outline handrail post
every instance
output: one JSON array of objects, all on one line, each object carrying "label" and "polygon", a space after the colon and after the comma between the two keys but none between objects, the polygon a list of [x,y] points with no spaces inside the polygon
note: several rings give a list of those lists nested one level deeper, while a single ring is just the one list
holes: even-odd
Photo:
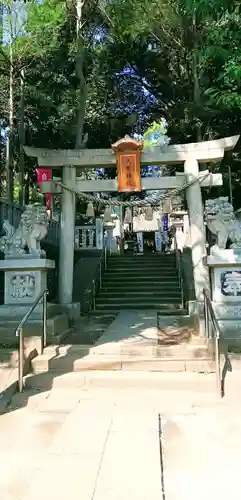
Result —
[{"label": "handrail post", "polygon": [[104,268],[106,272],[107,269],[107,247],[105,242],[104,251]]},{"label": "handrail post", "polygon": [[20,322],[17,327],[15,331],[15,336],[18,337],[18,384],[19,392],[22,392],[23,388],[24,364],[24,339],[23,328],[26,322],[31,314],[43,298],[43,326],[41,338],[41,355],[43,352],[43,350],[46,345],[47,341],[47,297],[48,291],[46,288],[38,297],[31,307],[29,309]]},{"label": "handrail post", "polygon": [[[205,323],[205,327],[207,331],[208,338],[212,339],[214,362],[215,360],[215,365],[216,381],[218,393],[221,398],[223,396],[222,379],[221,371],[220,354],[220,339],[222,334],[215,315],[212,304],[211,300],[205,289],[203,290],[204,296],[204,305]],[[211,327],[211,334],[210,331],[210,325]],[[211,326],[210,324],[211,321]],[[213,334],[214,331],[214,336]]]},{"label": "handrail post", "polygon": [[184,307],[184,295],[183,282],[181,266],[180,252],[178,248],[176,236],[176,234],[175,232],[174,239],[174,248],[175,254],[176,266],[178,273],[179,286],[181,291],[181,297],[182,307]]},{"label": "handrail post", "polygon": [[42,354],[47,344],[47,293],[46,290],[43,296],[43,333],[41,350],[41,354]]},{"label": "handrail post", "polygon": [[205,324],[204,322],[205,328],[205,335],[208,336],[208,314],[207,301],[205,293],[204,294],[204,320]]},{"label": "handrail post", "polygon": [[24,347],[23,332],[23,328],[21,327],[18,332],[19,337],[19,341],[18,346],[19,346],[18,361],[18,388],[20,393],[22,393],[23,389],[23,379],[24,359]]},{"label": "handrail post", "polygon": [[221,382],[220,363],[220,353],[219,342],[219,338],[216,334],[215,339],[215,356],[216,372],[217,388],[220,395],[221,395]]},{"label": "handrail post", "polygon": [[100,283],[99,287],[102,288],[102,258],[101,260],[99,270],[99,277]]},{"label": "handrail post", "polygon": [[96,287],[95,280],[94,278],[92,283],[93,291],[93,308],[95,311],[96,303]]}]

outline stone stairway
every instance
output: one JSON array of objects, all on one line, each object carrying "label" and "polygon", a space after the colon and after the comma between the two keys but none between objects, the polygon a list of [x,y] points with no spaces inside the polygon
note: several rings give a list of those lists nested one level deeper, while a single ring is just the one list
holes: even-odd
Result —
[{"label": "stone stairway", "polygon": [[58,379],[60,383],[64,376],[71,373],[104,372],[140,372],[144,373],[157,372],[162,373],[169,372],[215,373],[215,365],[206,339],[201,337],[198,333],[198,327],[188,315],[172,316],[166,315],[159,318],[161,327],[157,329],[157,314],[154,310],[144,311],[122,311],[109,326],[101,337],[92,345],[66,345],[50,346],[46,348],[44,354],[32,360],[32,375],[26,378],[26,386],[30,388],[47,387],[52,380]]},{"label": "stone stairway", "polygon": [[113,311],[117,312],[121,310],[152,309],[169,314],[180,314],[183,310],[182,299],[177,270],[175,256],[174,254],[155,254],[153,253],[149,255],[125,256],[114,256],[109,258],[108,263],[108,269],[104,274],[102,283],[102,287],[99,291],[96,301],[96,311]]}]

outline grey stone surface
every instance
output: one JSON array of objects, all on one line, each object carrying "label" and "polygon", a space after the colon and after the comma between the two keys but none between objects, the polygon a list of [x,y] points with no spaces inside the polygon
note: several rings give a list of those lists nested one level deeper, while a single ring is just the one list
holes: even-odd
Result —
[{"label": "grey stone surface", "polygon": [[218,320],[220,319],[225,320],[233,320],[238,321],[236,320],[241,320],[241,303],[239,304],[230,304],[218,303],[214,302],[212,303],[214,310],[215,314]]},{"label": "grey stone surface", "polygon": [[3,270],[5,274],[4,301],[5,305],[14,305],[18,306],[26,305],[30,305],[35,302],[38,297],[47,287],[47,273],[49,269],[53,269],[55,266],[55,262],[47,259],[16,259],[10,260],[0,261],[0,270]]},{"label": "grey stone surface", "polygon": [[220,327],[224,337],[229,340],[241,338],[241,263],[241,252],[236,250],[216,249],[210,257],[208,257],[208,264],[211,269],[212,296],[213,300],[212,304]]},{"label": "grey stone surface", "polygon": [[161,388],[155,385],[158,375],[147,376],[136,374],[134,378],[126,376],[126,385],[118,387],[111,378],[101,386],[98,382],[100,375],[95,374],[79,384],[77,380],[68,387],[50,388],[44,392],[32,390],[14,396],[9,411],[0,417],[0,437],[2,458],[0,473],[0,488],[1,498],[9,500],[65,500],[69,498],[73,500],[108,500],[128,498],[143,500],[153,499],[186,500],[213,498],[239,500],[239,461],[241,440],[240,433],[240,404],[235,394],[240,388],[240,377],[234,380],[234,395],[226,401],[216,399],[214,390],[209,392],[202,376],[192,375],[193,390],[183,390],[185,386],[180,386],[185,377],[169,375],[162,377],[166,384]]},{"label": "grey stone surface", "polygon": [[[134,344],[139,343],[152,345],[157,343],[157,313],[152,311],[146,311],[126,311],[120,312],[116,318],[107,329],[95,345],[95,352],[102,351],[104,352],[111,351],[122,348],[123,344]],[[166,320],[170,323],[170,317]]]}]

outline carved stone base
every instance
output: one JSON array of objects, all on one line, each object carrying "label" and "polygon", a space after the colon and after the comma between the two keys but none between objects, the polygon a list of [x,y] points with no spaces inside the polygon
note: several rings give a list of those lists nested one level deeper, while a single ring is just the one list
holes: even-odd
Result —
[{"label": "carved stone base", "polygon": [[[14,260],[8,260],[0,261],[0,270],[5,271],[5,284],[4,303],[7,307],[9,305],[16,306],[29,306],[35,302],[38,297],[47,287],[47,270],[55,268],[55,262],[47,259],[18,259]],[[38,309],[41,309],[41,304],[39,304]]]},{"label": "carved stone base", "polygon": [[241,253],[232,249],[228,250],[218,249],[216,253],[208,256],[207,263],[210,268],[211,272],[212,298],[214,302],[223,303],[233,303],[238,302],[241,298]]},{"label": "carved stone base", "polygon": [[227,250],[222,249],[218,249],[207,258],[207,262],[211,269],[211,282],[213,306],[215,314],[219,324],[223,336],[230,342],[234,339],[241,339],[241,255],[240,251],[231,249]]},{"label": "carved stone base", "polygon": [[236,321],[241,321],[241,303],[237,304],[229,304],[217,303],[213,302],[213,308],[217,319],[219,320],[226,321],[226,320],[231,321],[229,320]]},{"label": "carved stone base", "polygon": [[[7,305],[5,304],[0,306],[0,322],[5,320],[6,321],[14,318],[19,322],[29,310],[30,305]],[[65,310],[63,309],[61,305],[53,303],[47,303],[47,318],[50,319],[56,316],[61,314],[65,314]],[[31,320],[42,319],[43,313],[43,305],[41,302],[34,310],[31,315]]]},{"label": "carved stone base", "polygon": [[207,258],[207,265],[211,266],[230,265],[240,264],[241,266],[241,248],[240,250],[236,249],[222,249],[218,248],[215,244],[215,246],[211,248],[211,252],[210,254]]},{"label": "carved stone base", "polygon": [[[25,347],[32,350],[36,349],[38,353],[40,353],[41,343],[41,339],[43,331],[43,325],[42,318],[31,317],[24,326],[23,330]],[[47,342],[50,343],[58,344],[61,338],[65,337],[69,330],[69,320],[67,315],[63,314],[59,314],[47,319]],[[0,344],[3,344],[16,347],[19,339],[15,336],[15,332],[21,318],[17,317],[13,317],[10,319],[9,317],[4,319],[0,317]]]}]

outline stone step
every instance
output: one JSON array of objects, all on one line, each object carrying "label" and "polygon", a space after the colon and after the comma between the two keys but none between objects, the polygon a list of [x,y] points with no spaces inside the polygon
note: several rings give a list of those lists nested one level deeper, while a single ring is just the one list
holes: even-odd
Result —
[{"label": "stone step", "polygon": [[[23,306],[20,308],[15,305],[8,305],[2,304],[0,310],[0,322],[5,322],[9,320],[9,318],[14,318],[18,324],[22,320],[23,316],[29,311],[29,305]],[[65,314],[65,312],[62,305],[49,302],[47,305],[47,318],[50,319],[61,314]],[[36,320],[42,317],[42,305],[39,312],[37,309],[32,312],[30,319]]]},{"label": "stone step", "polygon": [[165,290],[174,290],[178,288],[179,288],[179,283],[178,281],[174,282],[138,282],[138,287],[135,281],[129,282],[122,281],[115,284],[114,280],[110,282],[103,281],[102,284],[101,290],[111,290],[115,291],[125,289],[123,290],[135,291],[140,288],[141,290],[143,287],[144,291],[150,291],[157,291],[163,288],[165,288]]},{"label": "stone step", "polygon": [[115,305],[111,305],[107,303],[106,304],[96,305],[96,308],[92,311],[90,311],[90,314],[95,313],[101,314],[99,313],[105,314],[109,312],[117,314],[124,310],[144,310],[142,309],[158,312],[164,316],[185,315],[187,314],[187,310],[184,309],[181,304],[162,304],[158,308],[155,304],[153,305],[148,304],[146,308],[143,305],[137,304],[133,306],[132,304],[123,306],[122,304],[118,307]]},{"label": "stone step", "polygon": [[213,360],[203,339],[196,339],[194,343],[190,342],[185,342],[174,345],[145,345],[126,343],[106,344],[94,346],[75,346],[71,345],[50,347],[45,350],[44,354],[32,360],[32,369],[34,373],[50,371],[66,373],[72,371],[101,370],[119,370],[164,371],[184,371],[188,370],[202,372],[208,372],[213,371]]},{"label": "stone step", "polygon": [[[131,357],[127,355],[121,359],[114,357],[99,356],[98,359],[96,357],[83,359],[68,358],[64,360],[57,359],[50,363],[50,367],[48,370],[46,362],[46,368],[38,366],[32,372],[36,374],[46,372],[59,373],[63,373],[87,371],[97,371],[101,370],[110,371],[114,370],[145,371],[172,372],[179,372],[188,371],[200,373],[213,373],[215,370],[215,364],[211,358],[208,359],[205,357],[193,360],[194,359],[175,359],[171,358],[159,359],[140,356]],[[69,368],[71,364],[72,369]]]},{"label": "stone step", "polygon": [[176,256],[174,253],[170,254],[151,253],[151,254],[138,255],[132,256],[134,255],[115,255],[111,256],[108,258],[108,262],[117,262],[128,261],[132,261],[136,262],[137,260],[144,261],[154,261],[152,260],[161,261],[167,261],[171,260],[175,261],[176,260]]},{"label": "stone step", "polygon": [[138,275],[145,276],[164,276],[167,278],[174,276],[174,278],[177,274],[177,270],[175,269],[163,269],[163,270],[159,268],[148,269],[144,268],[136,268],[132,267],[131,269],[110,269],[106,271],[105,276],[108,275],[115,275],[116,277],[121,276],[128,276],[130,275],[134,277]]},{"label": "stone step", "polygon": [[107,271],[110,270],[116,270],[124,268],[129,269],[151,269],[149,270],[156,269],[171,269],[169,270],[177,269],[176,262],[152,262],[154,263],[142,262],[137,260],[136,262],[128,262],[114,263],[116,264],[111,263],[107,263]]},{"label": "stone step", "polygon": [[212,392],[212,398],[216,391],[216,383],[215,374],[209,372],[201,374],[196,372],[180,371],[166,372],[131,370],[114,370],[110,371],[106,370],[87,371],[83,372],[73,372],[64,374],[55,372],[47,372],[25,377],[25,385],[26,389],[50,390],[53,389],[75,389],[82,388],[89,385],[93,388],[117,389],[128,390],[130,387],[138,391],[151,390],[157,390],[164,391],[163,396],[170,391],[174,391],[175,399],[179,393],[181,399],[182,394],[192,391],[196,394],[203,393],[206,398],[207,393]]},{"label": "stone step", "polygon": [[106,305],[110,306],[121,305],[122,309],[129,308],[135,309],[138,306],[148,310],[149,306],[153,309],[154,305],[157,309],[163,305],[170,305],[177,304],[181,305],[181,297],[179,293],[179,296],[170,296],[170,295],[163,297],[140,297],[139,299],[135,295],[132,297],[117,297],[113,297],[111,296],[107,298],[100,295],[96,297],[96,305],[101,306]]},{"label": "stone step", "polygon": [[[69,330],[69,321],[68,316],[64,314],[61,314],[50,318],[47,321],[47,340],[50,342],[55,338],[60,335],[64,332]],[[15,335],[15,331],[19,324],[19,320],[11,320],[7,319],[9,320],[5,322],[0,321],[0,345],[16,346],[18,344],[18,340]],[[27,323],[23,326],[23,332],[26,342],[36,341],[36,348],[39,349],[39,341],[41,337],[43,328],[43,324],[42,320],[38,319],[29,319]]]},{"label": "stone step", "polygon": [[173,276],[169,278],[165,276],[138,276],[134,277],[129,275],[127,276],[120,276],[116,277],[113,275],[105,275],[102,280],[103,286],[106,284],[116,284],[116,286],[134,285],[143,286],[154,285],[158,286],[159,285],[164,286],[168,285],[172,286],[179,285],[179,281],[177,276]]},{"label": "stone step", "polygon": [[15,349],[3,348],[1,349],[0,350],[0,368],[16,368],[18,365],[18,350]]},{"label": "stone step", "polygon": [[113,297],[124,298],[127,296],[131,298],[134,296],[135,297],[143,298],[143,296],[148,298],[151,297],[155,297],[156,299],[164,297],[167,298],[167,297],[171,299],[172,297],[181,299],[181,291],[177,288],[165,290],[139,290],[138,288],[125,290],[126,289],[111,289],[102,287],[99,291],[98,297]]},{"label": "stone step", "polygon": [[184,341],[179,343],[167,345],[152,344],[152,343],[141,344],[138,342],[118,342],[113,345],[110,343],[106,344],[88,345],[81,344],[77,345],[67,344],[69,345],[55,345],[47,346],[44,351],[44,354],[33,360],[37,363],[36,359],[41,360],[47,358],[52,359],[59,355],[61,358],[74,357],[77,359],[81,359],[88,355],[102,357],[106,355],[111,355],[112,357],[119,356],[150,356],[155,358],[176,357],[179,359],[191,359],[202,358],[206,356],[210,357],[208,353],[208,340],[197,336],[188,341]]}]

